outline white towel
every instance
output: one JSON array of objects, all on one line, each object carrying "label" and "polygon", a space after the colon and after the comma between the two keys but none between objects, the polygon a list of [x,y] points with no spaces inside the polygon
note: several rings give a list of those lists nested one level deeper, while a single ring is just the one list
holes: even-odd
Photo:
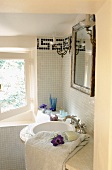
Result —
[{"label": "white towel", "polygon": [[[53,146],[51,142],[51,138],[53,137],[54,133],[55,132],[43,132],[44,131],[37,133],[37,134],[26,142],[25,152],[26,168],[28,170],[65,170],[65,164],[68,159],[72,156],[80,149],[85,145],[89,142],[88,141],[89,135],[85,134],[81,134],[77,140],[70,142],[65,142],[64,144],[56,146]],[[59,134],[61,134],[61,132],[56,132]]]}]

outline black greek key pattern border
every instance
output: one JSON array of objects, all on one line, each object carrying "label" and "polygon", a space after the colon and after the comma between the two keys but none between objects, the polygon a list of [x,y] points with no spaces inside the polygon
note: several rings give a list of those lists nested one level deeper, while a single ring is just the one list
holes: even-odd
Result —
[{"label": "black greek key pattern border", "polygon": [[[54,45],[51,44],[52,41],[53,43],[53,38],[37,38],[37,50],[56,50]],[[58,48],[61,49],[63,48],[64,42],[67,43],[68,43],[68,38],[56,38],[56,44],[58,44]]]}]

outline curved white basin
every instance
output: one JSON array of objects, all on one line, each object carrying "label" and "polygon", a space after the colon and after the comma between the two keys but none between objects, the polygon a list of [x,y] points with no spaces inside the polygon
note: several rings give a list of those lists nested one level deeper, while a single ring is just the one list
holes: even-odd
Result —
[{"label": "curved white basin", "polygon": [[49,122],[47,122],[35,125],[30,129],[30,133],[33,135],[39,132],[40,131],[62,131],[60,132],[69,131],[74,131],[75,130],[74,126],[65,122],[53,121]]}]

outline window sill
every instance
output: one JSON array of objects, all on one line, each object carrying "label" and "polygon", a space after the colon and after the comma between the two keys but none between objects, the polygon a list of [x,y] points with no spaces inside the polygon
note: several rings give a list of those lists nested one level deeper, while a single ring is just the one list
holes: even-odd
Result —
[{"label": "window sill", "polygon": [[36,122],[32,121],[17,121],[15,122],[0,122],[0,127],[4,127],[15,126],[19,126],[28,125]]},{"label": "window sill", "polygon": [[35,118],[32,112],[30,111],[24,113],[17,115],[16,115],[7,119],[5,119],[1,121],[0,122],[0,127],[15,126],[28,125],[34,123],[35,123]]}]

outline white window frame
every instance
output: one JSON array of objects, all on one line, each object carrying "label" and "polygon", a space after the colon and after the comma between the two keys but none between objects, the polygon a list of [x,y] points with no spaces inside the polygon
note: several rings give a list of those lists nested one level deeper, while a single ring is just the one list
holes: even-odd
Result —
[{"label": "white window frame", "polygon": [[26,52],[28,53],[0,53],[0,59],[24,59],[25,61],[25,76],[26,82],[25,80],[26,86],[26,98],[27,102],[26,106],[21,107],[16,109],[5,112],[0,114],[0,120],[6,119],[19,114],[24,113],[28,111],[32,111],[33,113],[32,107],[31,109],[32,100],[36,100],[34,99],[32,99],[32,94],[31,90],[35,91],[33,90],[35,89],[33,89],[31,81],[32,77],[32,69],[31,71],[32,66],[31,57],[30,53]]}]

